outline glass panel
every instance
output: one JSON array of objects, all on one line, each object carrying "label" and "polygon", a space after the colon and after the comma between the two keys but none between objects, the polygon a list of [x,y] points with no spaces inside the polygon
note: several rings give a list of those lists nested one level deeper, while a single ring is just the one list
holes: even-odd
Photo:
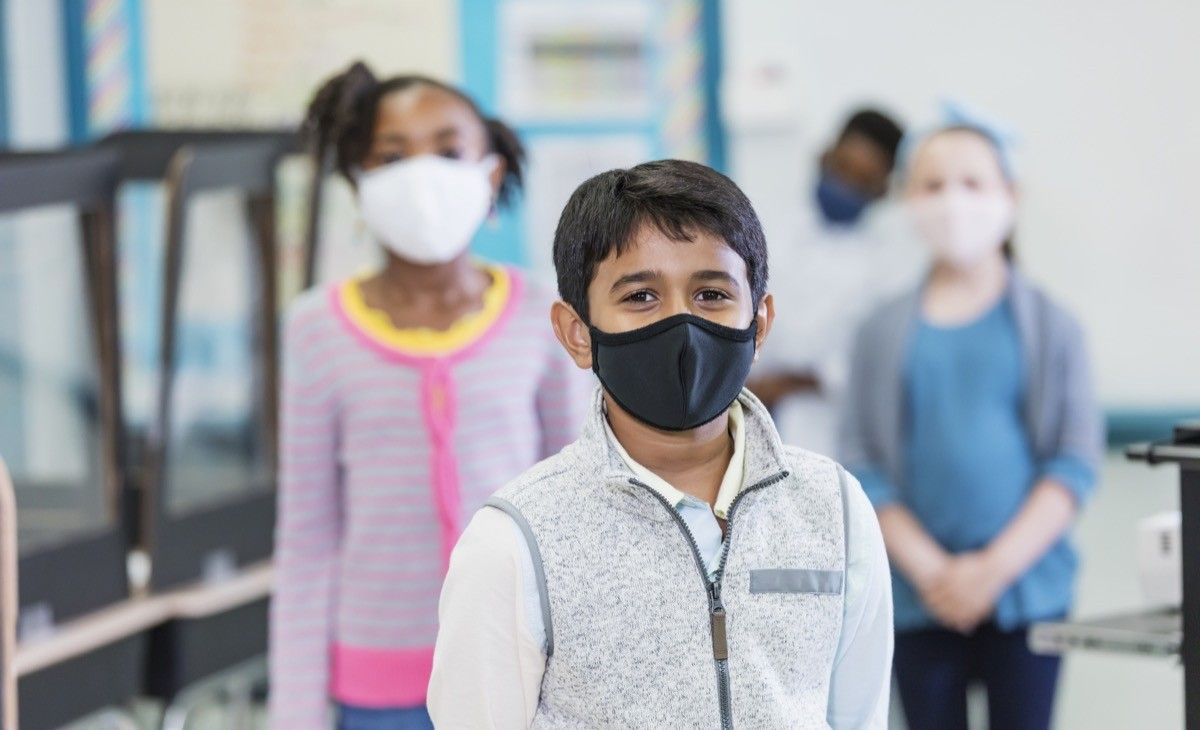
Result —
[{"label": "glass panel", "polygon": [[[163,276],[164,239],[166,197],[164,184],[139,182],[126,182],[118,191],[119,283],[123,378],[122,382],[123,410],[127,434],[135,443],[134,448],[140,445],[155,416],[158,393]],[[137,465],[139,453],[131,451],[130,456]]]},{"label": "glass panel", "polygon": [[190,206],[182,264],[175,338],[175,371],[165,469],[166,505],[173,515],[251,491],[269,488],[271,475],[264,429],[260,348],[257,323],[261,299],[256,274],[256,260],[243,195],[222,191],[196,196]]},{"label": "glass panel", "polygon": [[57,206],[0,218],[0,451],[12,475],[18,506],[18,538],[21,552],[57,542],[113,524],[102,478],[102,454],[99,436],[99,391],[93,332],[77,213]]}]

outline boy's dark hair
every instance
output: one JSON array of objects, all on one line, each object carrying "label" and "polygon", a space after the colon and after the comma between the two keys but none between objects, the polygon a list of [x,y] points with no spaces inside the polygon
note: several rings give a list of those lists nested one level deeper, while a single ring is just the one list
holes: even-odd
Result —
[{"label": "boy's dark hair", "polygon": [[887,115],[875,109],[866,108],[857,111],[850,116],[839,135],[840,140],[851,134],[858,134],[872,141],[886,154],[890,161],[894,165],[897,150],[903,135],[903,130],[897,122]]},{"label": "boy's dark hair", "polygon": [[696,229],[721,237],[745,262],[755,308],[765,295],[768,277],[767,248],[761,224],[749,200],[731,179],[702,164],[679,160],[662,160],[644,163],[628,169],[613,169],[590,178],[576,189],[564,207],[555,234],[553,253],[560,296],[585,320],[589,321],[587,290],[599,263],[615,251],[618,255],[631,245],[641,225],[654,224],[665,236],[677,241],[693,241]]},{"label": "boy's dark hair", "polygon": [[485,127],[490,151],[500,156],[505,164],[505,173],[496,201],[503,205],[509,203],[522,185],[525,151],[516,134],[500,120],[485,116],[472,99],[459,89],[427,76],[411,74],[379,80],[363,62],[355,61],[347,70],[332,77],[321,85],[310,102],[302,126],[302,133],[311,147],[323,156],[326,150],[333,150],[335,168],[352,183],[353,170],[364,160],[370,149],[379,101],[388,94],[419,86],[431,87],[448,93],[463,101],[475,114]]}]

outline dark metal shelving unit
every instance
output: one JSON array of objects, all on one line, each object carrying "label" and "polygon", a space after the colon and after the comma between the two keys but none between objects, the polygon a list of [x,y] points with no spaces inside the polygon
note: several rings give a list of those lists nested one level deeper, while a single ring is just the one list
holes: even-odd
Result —
[{"label": "dark metal shelving unit", "polygon": [[1154,656],[1179,656],[1184,670],[1185,730],[1200,730],[1200,421],[1177,424],[1172,439],[1163,442],[1133,445],[1126,449],[1128,459],[1150,465],[1173,464],[1179,467],[1182,550],[1182,608],[1158,609],[1083,621],[1041,624],[1034,627],[1030,640],[1033,649],[1045,653],[1061,653],[1072,650],[1103,650]]},{"label": "dark metal shelving unit", "polygon": [[[57,626],[100,612],[129,598],[125,551],[127,528],[118,505],[124,462],[121,451],[120,352],[118,337],[114,194],[119,158],[114,151],[84,148],[63,151],[0,153],[0,213],[13,214],[48,206],[70,206],[77,210],[84,269],[85,304],[88,308],[89,340],[83,350],[90,355],[97,382],[97,444],[101,469],[98,484],[79,485],[82,490],[101,490],[105,524],[69,533],[19,551],[17,577],[19,622],[28,617]],[[104,706],[122,702],[137,694],[137,669],[144,653],[144,636],[128,636],[18,678],[20,727],[34,729],[55,727]],[[76,689],[63,694],[63,685]]]}]

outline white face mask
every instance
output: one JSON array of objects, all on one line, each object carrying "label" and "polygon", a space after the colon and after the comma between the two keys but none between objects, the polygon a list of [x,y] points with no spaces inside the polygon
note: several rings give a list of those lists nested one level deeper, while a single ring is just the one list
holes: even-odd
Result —
[{"label": "white face mask", "polygon": [[399,256],[415,263],[429,265],[450,262],[465,250],[491,208],[493,192],[489,176],[499,161],[493,154],[478,162],[468,162],[431,155],[421,155],[395,162],[361,174],[357,181],[357,195],[361,214],[367,227],[380,243]]},{"label": "white face mask", "polygon": [[1011,196],[1003,193],[977,193],[964,190],[953,189],[933,195],[919,197],[908,204],[914,226],[937,259],[957,268],[968,268],[999,248],[1011,233],[1015,222],[1015,207]]}]

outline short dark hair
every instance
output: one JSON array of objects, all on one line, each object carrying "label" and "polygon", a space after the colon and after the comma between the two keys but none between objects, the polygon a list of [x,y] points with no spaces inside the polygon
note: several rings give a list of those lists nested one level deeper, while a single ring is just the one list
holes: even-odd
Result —
[{"label": "short dark hair", "polygon": [[864,108],[853,113],[845,123],[838,137],[839,141],[851,134],[861,135],[876,144],[894,165],[898,147],[903,136],[903,130],[900,125],[889,116],[876,109]]},{"label": "short dark hair", "polygon": [[331,77],[320,85],[309,104],[301,130],[309,145],[319,154],[332,149],[336,169],[349,181],[353,182],[354,169],[363,161],[370,150],[379,102],[388,95],[415,87],[433,88],[448,93],[465,103],[484,126],[489,150],[502,158],[505,164],[505,173],[497,195],[499,205],[508,205],[522,186],[525,157],[525,149],[514,131],[497,118],[486,116],[471,97],[456,87],[424,75],[408,74],[379,80],[365,63],[356,60],[346,70]]},{"label": "short dark hair", "polygon": [[576,189],[564,207],[554,236],[553,253],[560,295],[585,321],[589,321],[587,290],[599,263],[615,251],[618,255],[631,245],[641,225],[650,224],[675,241],[692,241],[697,229],[719,236],[744,260],[755,308],[765,295],[768,277],[767,246],[759,219],[747,197],[730,178],[702,164],[679,160],[660,160],[640,164],[632,168],[610,170],[588,179]]}]

